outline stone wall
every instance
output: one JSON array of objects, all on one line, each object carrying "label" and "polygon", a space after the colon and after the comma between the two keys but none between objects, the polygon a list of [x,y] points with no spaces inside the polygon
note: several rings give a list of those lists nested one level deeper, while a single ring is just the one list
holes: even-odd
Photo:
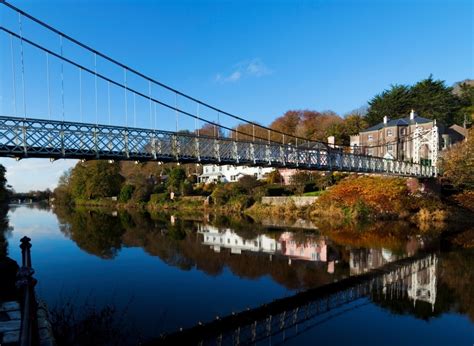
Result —
[{"label": "stone wall", "polygon": [[318,198],[317,196],[281,196],[277,197],[262,197],[262,204],[268,205],[279,206],[285,205],[289,203],[293,203],[296,207],[301,207],[308,206],[314,203]]}]

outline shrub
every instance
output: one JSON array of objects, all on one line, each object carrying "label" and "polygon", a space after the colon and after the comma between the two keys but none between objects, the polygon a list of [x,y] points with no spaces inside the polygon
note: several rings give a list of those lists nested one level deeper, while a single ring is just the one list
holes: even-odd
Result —
[{"label": "shrub", "polygon": [[166,193],[159,193],[151,194],[150,199],[150,203],[155,204],[160,204],[164,203],[169,200],[169,194],[165,192]]},{"label": "shrub", "polygon": [[134,191],[134,186],[127,184],[121,188],[119,196],[119,201],[122,202],[126,202],[130,200]]},{"label": "shrub", "polygon": [[394,216],[404,212],[410,207],[408,190],[404,179],[398,178],[370,177],[363,177],[355,178],[349,177],[334,186],[320,197],[316,203],[316,210],[319,210],[323,215],[328,209],[328,207],[332,205],[343,210],[348,217],[355,218],[363,218],[373,216],[379,217],[386,216]]}]

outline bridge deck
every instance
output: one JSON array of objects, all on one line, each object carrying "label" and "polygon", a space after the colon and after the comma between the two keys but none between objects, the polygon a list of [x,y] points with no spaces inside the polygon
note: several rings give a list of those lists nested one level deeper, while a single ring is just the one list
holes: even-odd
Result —
[{"label": "bridge deck", "polygon": [[319,144],[312,147],[273,142],[240,140],[202,136],[187,132],[176,132],[68,122],[0,116],[0,156],[17,158],[84,159],[151,161],[214,164],[251,165],[307,169],[312,170],[391,174],[404,176],[431,177],[435,174],[433,167],[375,157],[346,153],[337,149],[327,148]]}]

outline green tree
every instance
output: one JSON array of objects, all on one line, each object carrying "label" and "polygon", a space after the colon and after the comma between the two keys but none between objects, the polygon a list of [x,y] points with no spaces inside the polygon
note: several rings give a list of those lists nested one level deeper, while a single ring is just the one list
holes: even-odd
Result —
[{"label": "green tree", "polygon": [[180,167],[174,167],[169,173],[167,183],[167,187],[170,192],[175,192],[175,193],[180,191],[181,184],[185,181],[186,177],[186,173],[184,169]]},{"label": "green tree", "polygon": [[111,163],[101,160],[82,163],[80,161],[72,170],[69,180],[71,194],[73,198],[90,199],[113,196],[117,196],[120,191],[123,179],[120,173],[120,167],[118,163]]},{"label": "green tree", "polygon": [[470,129],[468,135],[467,141],[455,145],[444,153],[440,162],[441,164],[441,172],[445,178],[452,182],[453,185],[459,188],[464,188],[468,190],[474,191],[474,129]]},{"label": "green tree", "polygon": [[440,80],[436,80],[430,75],[429,77],[416,83],[412,86],[402,85],[392,85],[390,89],[384,91],[380,94],[376,95],[369,103],[369,107],[367,115],[365,119],[370,126],[374,125],[382,121],[385,115],[392,119],[406,117],[412,108],[420,116],[430,119],[435,119],[449,126],[460,120],[460,112],[462,104],[460,98],[453,93],[453,88],[446,86],[444,81]]},{"label": "green tree", "polygon": [[382,121],[384,116],[387,116],[391,118],[398,118],[406,116],[414,106],[413,96],[409,86],[403,85],[391,85],[390,89],[385,90],[380,94],[376,95],[369,103],[369,108],[365,119],[370,127]]},{"label": "green tree", "polygon": [[6,186],[7,182],[6,175],[6,168],[2,165],[0,163],[0,203],[2,204],[8,202],[8,200],[9,194]]},{"label": "green tree", "polygon": [[445,86],[445,81],[435,80],[430,76],[428,78],[417,83],[411,88],[410,92],[412,96],[413,103],[413,107],[418,115],[430,119],[435,119],[449,126],[453,124],[457,120],[457,116],[461,107],[460,100],[453,92],[453,88]]}]

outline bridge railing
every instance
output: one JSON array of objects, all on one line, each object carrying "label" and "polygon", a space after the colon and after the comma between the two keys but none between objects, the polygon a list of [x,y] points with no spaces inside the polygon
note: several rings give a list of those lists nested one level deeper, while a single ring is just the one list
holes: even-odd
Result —
[{"label": "bridge railing", "polygon": [[337,149],[315,148],[270,142],[240,140],[202,136],[187,132],[176,132],[125,127],[34,119],[25,119],[13,117],[0,117],[0,155],[21,158],[35,157],[85,159],[93,159],[182,162],[247,165],[296,168],[312,170],[342,171],[368,173],[380,173],[428,177],[433,175],[432,167],[375,157],[347,153]]}]

